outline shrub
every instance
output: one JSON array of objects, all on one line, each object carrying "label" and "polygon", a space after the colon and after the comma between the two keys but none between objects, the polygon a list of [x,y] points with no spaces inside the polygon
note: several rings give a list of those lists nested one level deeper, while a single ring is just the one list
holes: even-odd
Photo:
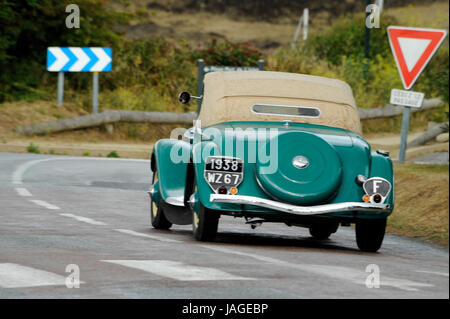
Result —
[{"label": "shrub", "polygon": [[[381,107],[388,103],[391,89],[396,88],[401,89],[403,88],[388,41],[386,30],[387,25],[395,24],[395,19],[386,15],[383,15],[381,29],[371,29],[370,48],[370,59],[365,59],[364,54],[364,15],[356,15],[343,19],[335,23],[326,31],[320,34],[311,35],[307,41],[300,43],[295,49],[287,48],[281,50],[270,58],[269,63],[271,70],[309,74],[340,79],[346,81],[352,87],[357,105],[363,108]],[[448,104],[449,48],[445,45],[440,48],[414,86],[414,90],[425,93],[426,98],[436,97],[440,96]]]},{"label": "shrub", "polygon": [[32,143],[31,142],[27,148],[27,152],[30,153],[40,154],[40,152],[39,147],[35,145]]},{"label": "shrub", "polygon": [[116,151],[112,151],[106,156],[109,158],[118,158],[120,157]]},{"label": "shrub", "polygon": [[[315,34],[310,37],[306,44],[306,48],[319,58],[327,61],[332,65],[341,65],[343,56],[352,57],[361,62],[364,58],[365,32],[365,16],[362,14],[355,14],[353,16],[339,20],[333,24],[331,28],[324,32]],[[379,28],[373,28],[370,32],[370,49],[369,54],[371,58],[379,55],[385,57],[391,53],[388,41],[387,32],[387,26],[397,24],[395,18],[387,15],[383,15]]]},{"label": "shrub", "polygon": [[47,73],[45,70],[46,48],[51,45],[68,46],[109,46],[118,47],[121,40],[120,35],[112,31],[112,26],[118,23],[123,23],[129,19],[129,14],[115,12],[107,9],[102,0],[80,0],[76,2],[80,8],[82,29],[69,29],[65,27],[65,7],[72,2],[68,0],[22,0],[12,1],[0,0],[0,61],[0,101],[24,98],[32,99],[42,97],[33,89],[40,86]]},{"label": "shrub", "polygon": [[196,50],[193,54],[193,56],[196,60],[200,58],[204,59],[206,65],[242,66],[257,66],[258,60],[262,58],[262,54],[249,43],[232,43],[226,40],[218,42],[216,39],[212,39],[205,49]]},{"label": "shrub", "polygon": [[115,58],[114,71],[103,76],[101,82],[102,88],[112,91],[119,90],[117,94],[112,93],[111,99],[117,99],[115,106],[123,105],[123,98],[134,106],[124,106],[128,109],[149,110],[159,111],[176,109],[176,95],[183,90],[193,91],[196,86],[196,67],[193,61],[190,48],[185,44],[180,48],[168,42],[163,38],[153,37],[142,41],[125,41],[123,45],[115,51]]}]

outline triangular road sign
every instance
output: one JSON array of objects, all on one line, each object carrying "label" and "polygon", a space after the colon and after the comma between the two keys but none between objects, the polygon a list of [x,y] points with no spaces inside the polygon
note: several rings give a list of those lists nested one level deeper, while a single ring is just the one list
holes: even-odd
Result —
[{"label": "triangular road sign", "polygon": [[446,30],[442,30],[421,28],[416,28],[389,26],[388,29],[388,35],[391,48],[405,89],[410,89],[426,66],[435,52],[444,39],[447,33]]}]

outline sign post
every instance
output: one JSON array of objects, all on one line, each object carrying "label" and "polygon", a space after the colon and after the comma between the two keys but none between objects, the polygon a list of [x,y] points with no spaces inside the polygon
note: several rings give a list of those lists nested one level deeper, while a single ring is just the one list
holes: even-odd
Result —
[{"label": "sign post", "polygon": [[401,139],[400,143],[399,156],[398,160],[401,164],[405,161],[406,153],[407,141],[407,137],[409,129],[410,115],[411,110],[409,106],[405,106],[403,110],[402,119]]},{"label": "sign post", "polygon": [[[197,92],[197,96],[202,96],[203,91],[203,87],[204,67],[204,61],[203,59],[199,59],[198,62],[198,75]],[[201,99],[198,99],[197,102],[197,114],[199,114],[201,106]]]},{"label": "sign post", "polygon": [[102,48],[94,47],[90,48],[84,47],[49,47],[47,50],[47,70],[51,72],[58,72],[57,102],[59,106],[63,104],[64,84],[64,72],[93,72],[93,113],[97,113],[98,111],[99,72],[107,72],[112,70],[112,50],[109,48]]},{"label": "sign post", "polygon": [[92,96],[93,100],[92,102],[93,108],[93,112],[94,114],[98,113],[98,99],[99,81],[99,74],[98,72],[94,72],[93,75],[93,91]]},{"label": "sign post", "polygon": [[[197,96],[200,97],[203,95],[203,79],[205,74],[210,72],[225,71],[253,71],[257,70],[264,71],[264,60],[262,59],[258,60],[258,66],[256,67],[229,66],[206,66],[203,59],[198,59],[198,75],[197,92]],[[202,100],[198,98],[197,103],[197,114],[199,114],[201,106]]]},{"label": "sign post", "polygon": [[291,43],[291,47],[294,48],[300,34],[301,29],[303,26],[303,40],[307,40],[308,33],[309,15],[309,10],[310,9],[306,8],[303,10],[303,14],[300,17],[298,23],[293,39]]},{"label": "sign post", "polygon": [[410,91],[419,76],[426,66],[437,49],[444,39],[447,33],[446,30],[389,26],[387,31],[391,48],[404,88],[409,91],[396,90],[392,90],[391,95],[391,104],[404,106],[402,120],[402,128],[399,155],[399,162],[403,163],[406,156],[407,138],[409,126],[411,107],[421,107],[424,97],[423,93],[414,92]]},{"label": "sign post", "polygon": [[64,87],[64,72],[58,72],[58,76],[57,93],[57,103],[60,107],[63,103]]},{"label": "sign post", "polygon": [[424,98],[424,94],[419,92],[414,92],[410,90],[403,90],[393,89],[391,92],[390,103],[394,105],[399,105],[404,107],[402,121],[402,126],[400,147],[399,154],[399,162],[404,162],[406,153],[407,139],[407,134],[409,130],[409,126],[410,118],[411,108],[421,108]]}]

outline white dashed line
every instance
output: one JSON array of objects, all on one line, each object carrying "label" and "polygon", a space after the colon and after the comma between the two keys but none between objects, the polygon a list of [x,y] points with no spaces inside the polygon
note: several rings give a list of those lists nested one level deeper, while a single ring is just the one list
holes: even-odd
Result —
[{"label": "white dashed line", "polygon": [[19,165],[13,173],[11,179],[13,184],[23,184],[23,176],[28,169],[36,164],[43,162],[58,160],[75,160],[79,161],[80,160],[107,161],[128,161],[141,162],[145,162],[149,163],[149,160],[137,159],[132,159],[110,158],[100,158],[94,157],[90,158],[76,157],[61,157],[57,158],[48,158],[36,160],[29,161]]},{"label": "white dashed line", "polygon": [[447,277],[449,277],[449,273],[443,273],[441,272],[429,271],[420,270],[415,272],[424,273],[431,274]]},{"label": "white dashed line", "polygon": [[15,189],[18,194],[18,195],[26,197],[30,197],[33,195],[25,188],[15,188]]},{"label": "white dashed line", "polygon": [[122,229],[113,229],[116,231],[127,234],[139,237],[142,237],[156,240],[164,242],[177,243],[182,243],[182,241],[166,238],[158,236],[141,233],[132,230]]},{"label": "white dashed line", "polygon": [[0,263],[0,287],[5,288],[18,288],[31,287],[44,286],[61,285],[65,285],[65,280],[66,278],[60,275],[46,271],[12,263]]},{"label": "white dashed line", "polygon": [[155,274],[159,276],[165,277],[181,281],[207,281],[230,280],[256,280],[253,278],[243,277],[235,275],[213,268],[190,265],[182,263],[182,262],[166,260],[102,260],[103,262],[107,262],[141,270]]},{"label": "white dashed line", "polygon": [[[226,248],[206,245],[201,245],[202,247],[220,252],[244,256],[261,261],[278,265],[297,269],[301,271],[312,273],[336,279],[346,280],[355,283],[364,285],[368,275],[365,271],[366,270],[340,266],[321,265],[309,264],[291,263],[273,258],[262,256],[256,254],[240,252]],[[381,277],[381,287],[388,286],[408,291],[417,291],[417,287],[433,287],[434,285],[415,282],[409,280],[393,278],[383,275]]]},{"label": "white dashed line", "polygon": [[98,221],[94,220],[90,218],[79,216],[67,213],[62,213],[61,216],[69,217],[79,221],[87,223],[93,225],[106,225],[108,224]]},{"label": "white dashed line", "polygon": [[29,200],[32,202],[38,205],[46,208],[52,210],[59,210],[60,208],[56,206],[41,200]]}]

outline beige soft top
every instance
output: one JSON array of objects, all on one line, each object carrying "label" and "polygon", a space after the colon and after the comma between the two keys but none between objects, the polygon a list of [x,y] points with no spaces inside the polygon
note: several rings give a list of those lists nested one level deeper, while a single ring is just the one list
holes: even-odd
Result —
[{"label": "beige soft top", "polygon": [[[361,134],[360,119],[350,86],[343,81],[322,77],[301,74],[264,71],[226,71],[224,72],[214,72],[206,74],[204,81],[204,95],[199,118],[203,127],[230,121],[275,121],[290,120],[294,122],[307,123],[343,128]],[[321,113],[319,117],[309,117],[254,113],[251,107],[256,104],[311,107],[320,109]]]}]

